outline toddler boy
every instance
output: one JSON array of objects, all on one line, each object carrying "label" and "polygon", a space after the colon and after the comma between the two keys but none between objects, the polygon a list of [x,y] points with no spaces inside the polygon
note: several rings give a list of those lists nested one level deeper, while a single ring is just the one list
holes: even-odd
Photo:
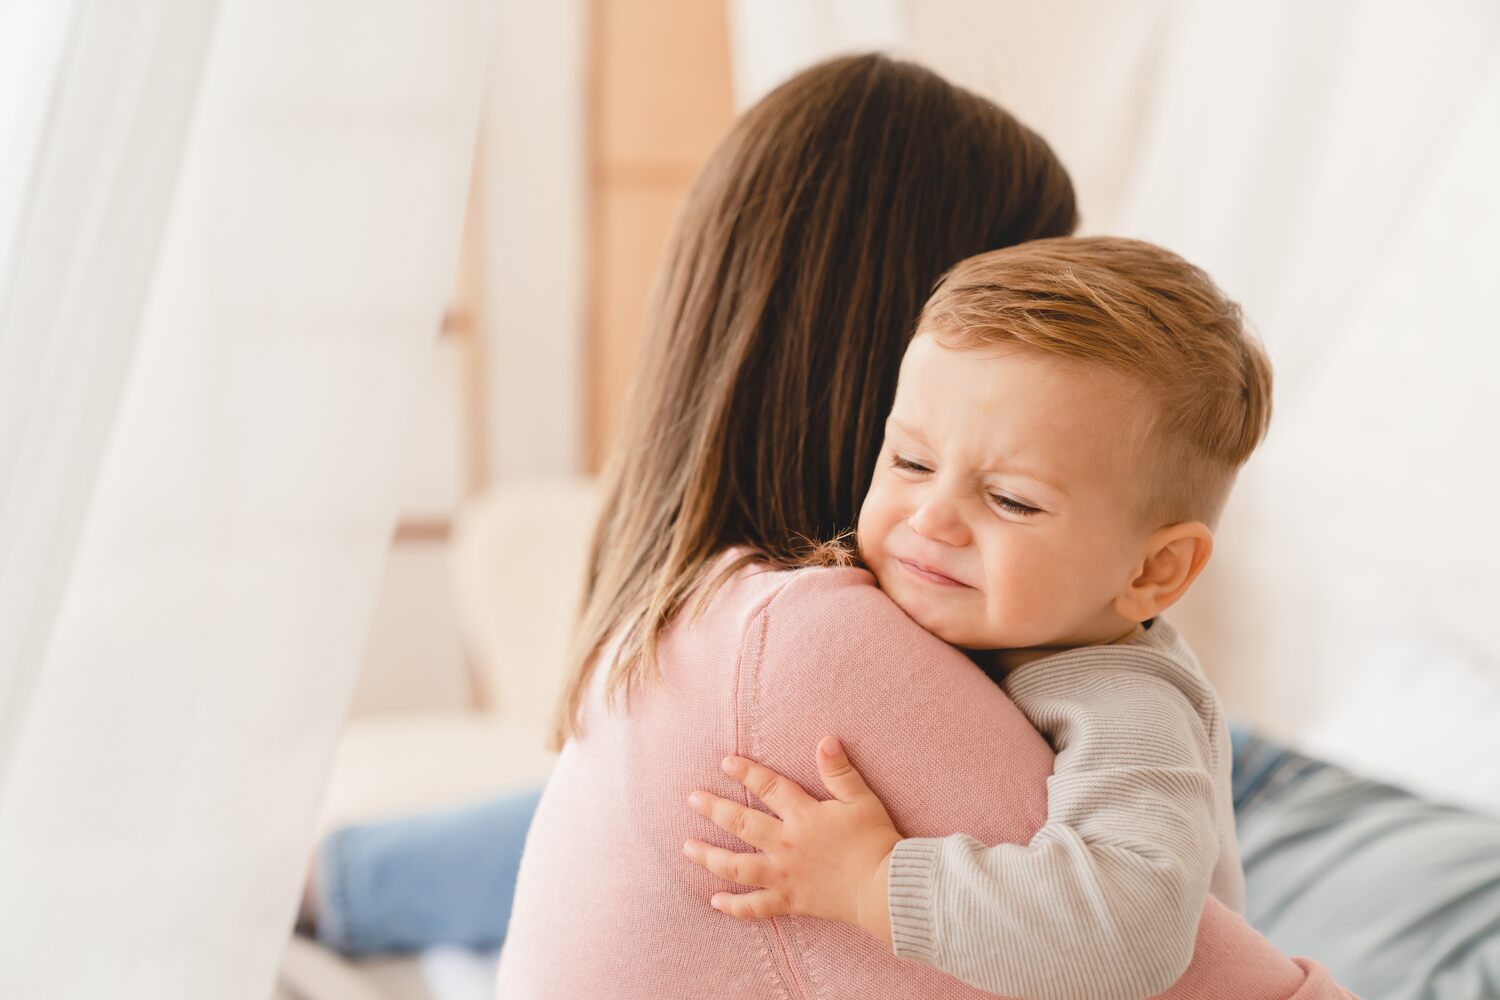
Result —
[{"label": "toddler boy", "polygon": [[904,361],[884,444],[857,528],[861,556],[885,592],[922,628],[974,654],[1052,745],[1057,755],[1046,822],[1027,845],[984,845],[967,836],[903,839],[833,737],[820,744],[817,763],[832,799],[818,802],[789,780],[743,758],[727,758],[724,769],[767,803],[775,817],[699,791],[692,806],[761,852],[739,855],[690,840],[687,855],[711,871],[759,890],[715,895],[713,906],[740,918],[804,914],[845,921],[891,942],[897,955],[927,963],[986,991],[1032,998],[1147,997],[1168,988],[1188,965],[1206,891],[1238,911],[1244,895],[1229,794],[1230,749],[1217,698],[1191,651],[1160,615],[1187,591],[1211,556],[1213,530],[1238,470],[1264,435],[1270,414],[1270,365],[1242,325],[1239,310],[1200,269],[1153,245],[1114,237],[1038,241],[968,259],[947,273],[928,302]]}]

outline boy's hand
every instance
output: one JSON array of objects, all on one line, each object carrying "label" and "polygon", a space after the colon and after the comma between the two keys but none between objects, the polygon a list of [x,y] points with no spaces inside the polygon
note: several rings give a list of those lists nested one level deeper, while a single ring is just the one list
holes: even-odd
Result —
[{"label": "boy's hand", "polygon": [[818,916],[857,926],[886,943],[891,942],[886,882],[891,851],[901,838],[883,806],[847,758],[837,738],[828,736],[818,745],[817,766],[831,800],[817,801],[795,782],[743,757],[726,757],[722,768],[775,812],[774,816],[699,790],[688,799],[696,811],[763,853],[733,853],[693,839],[684,844],[684,853],[696,863],[724,879],[761,888],[747,893],[716,893],[710,903],[720,911],[739,918],[767,918],[785,914]]}]

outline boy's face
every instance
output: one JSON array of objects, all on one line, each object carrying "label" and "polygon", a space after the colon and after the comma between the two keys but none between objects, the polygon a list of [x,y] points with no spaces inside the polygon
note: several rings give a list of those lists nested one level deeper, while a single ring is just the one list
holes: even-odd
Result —
[{"label": "boy's face", "polygon": [[1135,449],[1147,413],[1140,389],[1117,374],[1019,348],[993,352],[954,351],[919,333],[906,353],[876,472],[860,514],[858,533],[862,555],[886,592],[921,626],[952,644],[977,650],[1067,647],[1113,640],[1133,626],[1111,606],[1139,568],[1149,532],[1140,517],[1139,459]]}]

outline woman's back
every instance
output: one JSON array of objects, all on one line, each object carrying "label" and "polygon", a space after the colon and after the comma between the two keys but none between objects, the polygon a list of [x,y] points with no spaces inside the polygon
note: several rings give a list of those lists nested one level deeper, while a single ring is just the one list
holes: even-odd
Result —
[{"label": "woman's back", "polygon": [[[817,790],[812,748],[825,732],[838,732],[904,831],[935,834],[961,827],[983,837],[1019,840],[1042,822],[1050,752],[1001,692],[960,653],[919,629],[877,589],[864,570],[829,569],[771,572],[748,568],[726,583],[697,622],[675,624],[661,639],[661,679],[633,695],[628,712],[604,713],[598,682],[588,695],[583,736],[565,747],[531,828],[501,970],[501,996],[896,996],[918,990],[924,995],[980,995],[924,967],[898,961],[883,945],[850,928],[804,917],[747,923],[719,914],[707,905],[712,892],[729,886],[686,861],[680,847],[692,836],[729,847],[728,839],[687,807],[694,788],[744,795],[718,768],[723,755],[734,751],[763,761]],[[976,781],[981,795],[954,795],[951,775]],[[1022,801],[1006,801],[1008,786],[1030,791]],[[996,725],[996,716],[1014,719],[1013,726]]]},{"label": "woman's back", "polygon": [[[695,787],[742,798],[746,793],[718,770],[721,758],[732,751],[758,760],[821,793],[812,751],[822,735],[837,733],[903,833],[920,837],[964,831],[986,842],[1024,842],[1043,821],[1051,751],[999,689],[961,653],[918,628],[860,570],[819,568],[777,573],[749,566],[730,579],[697,621],[680,620],[661,637],[661,678],[633,695],[628,711],[605,712],[597,678],[586,701],[583,736],[566,746],[531,828],[500,972],[499,997],[979,997],[984,995],[925,966],[896,959],[888,947],[849,927],[807,917],[741,923],[708,907],[712,892],[731,887],[683,859],[680,846],[691,837],[738,848],[685,802]],[[1221,996],[1230,980],[1224,969],[1259,977],[1244,996],[1293,996],[1305,976],[1225,911],[1210,903],[1194,966],[1172,995]]]}]

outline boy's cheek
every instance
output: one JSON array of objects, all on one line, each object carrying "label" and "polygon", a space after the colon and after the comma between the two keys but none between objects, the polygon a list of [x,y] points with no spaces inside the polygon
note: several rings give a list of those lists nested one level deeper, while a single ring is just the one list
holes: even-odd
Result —
[{"label": "boy's cheek", "polygon": [[892,562],[883,551],[878,549],[873,554],[865,557],[866,566],[875,577],[877,586],[888,593],[892,593],[893,587],[895,583]]},{"label": "boy's cheek", "polygon": [[856,525],[856,542],[862,557],[869,561],[870,553],[877,547],[875,527],[879,503],[876,487],[872,487],[861,506]]},{"label": "boy's cheek", "polygon": [[892,511],[887,507],[882,498],[872,494],[862,508],[857,527],[857,542],[862,556],[872,568],[875,562],[883,559],[885,550],[884,542],[891,526]]}]

